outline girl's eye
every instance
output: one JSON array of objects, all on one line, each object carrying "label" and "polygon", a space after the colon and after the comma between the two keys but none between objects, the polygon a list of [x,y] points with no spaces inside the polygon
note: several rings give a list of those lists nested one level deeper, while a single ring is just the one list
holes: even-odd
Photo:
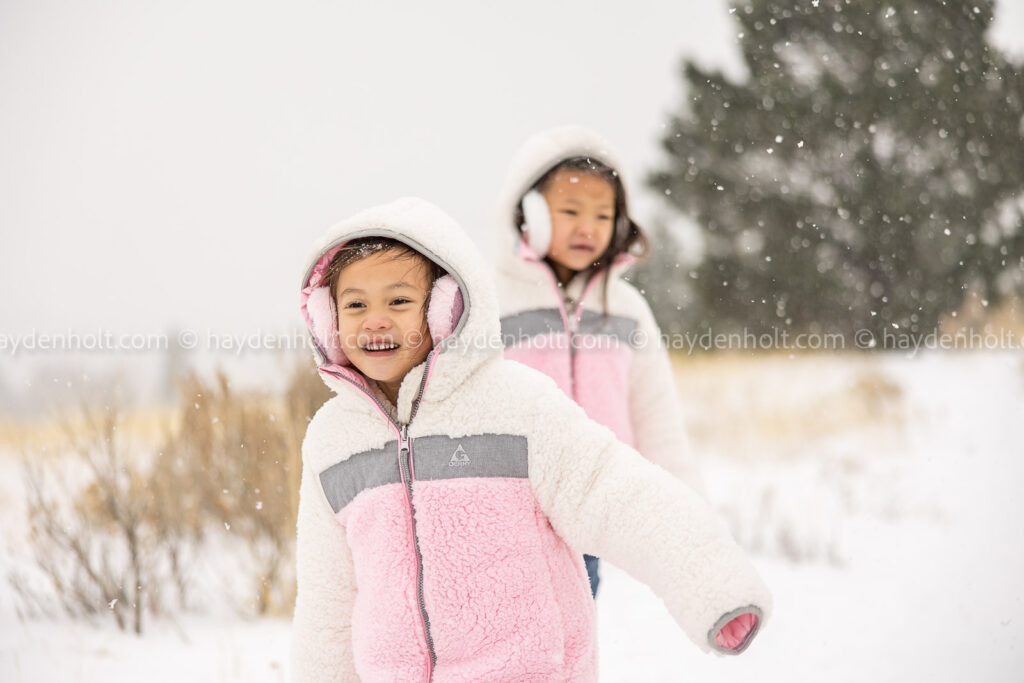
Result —
[{"label": "girl's eye", "polygon": [[573,209],[564,209],[562,212],[568,215],[575,216],[577,215],[577,211]]},{"label": "girl's eye", "polygon": [[391,303],[391,305],[400,305],[410,303],[412,302],[408,299],[399,297],[401,298],[399,298],[394,299]]},{"label": "girl's eye", "polygon": [[611,220],[611,216],[607,215],[599,215],[596,217],[600,220],[604,221]]},{"label": "girl's eye", "polygon": [[343,308],[346,309],[353,309],[360,308],[364,307],[364,303],[356,301],[352,301],[345,304]]}]

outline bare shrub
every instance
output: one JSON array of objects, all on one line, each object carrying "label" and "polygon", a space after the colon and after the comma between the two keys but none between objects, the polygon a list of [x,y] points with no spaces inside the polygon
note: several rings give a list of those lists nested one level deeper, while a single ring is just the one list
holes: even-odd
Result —
[{"label": "bare shrub", "polygon": [[[47,613],[46,605],[55,603],[71,616],[95,616],[109,610],[120,628],[142,633],[145,613],[156,615],[189,608],[197,567],[235,553],[239,558],[242,575],[223,579],[253,598],[247,603],[256,614],[286,614],[294,602],[294,542],[301,460],[301,443],[308,421],[330,393],[306,364],[296,369],[283,395],[234,391],[221,373],[210,383],[193,374],[181,380],[181,401],[173,413],[163,413],[159,437],[150,436],[145,444],[133,443],[124,429],[125,414],[112,405],[65,414],[59,421],[62,442],[48,458],[28,448],[24,471],[31,551],[37,575],[12,573],[8,581],[31,611]],[[170,587],[177,596],[173,604],[166,604]],[[45,597],[39,584],[49,587]]]},{"label": "bare shrub", "polygon": [[255,574],[255,586],[245,594],[255,595],[254,608],[257,614],[285,614],[291,611],[294,599],[293,551],[301,464],[301,442],[308,421],[329,393],[310,368],[297,368],[284,395],[280,398],[257,392],[235,393],[223,373],[211,384],[194,375],[183,380],[178,427],[163,447],[155,468],[177,493],[161,501],[161,519],[186,520],[186,524],[162,532],[184,534],[199,540],[214,526],[243,541]]},{"label": "bare shrub", "polygon": [[[108,404],[102,409],[83,409],[78,419],[67,416],[59,422],[66,444],[64,461],[25,459],[25,478],[31,542],[37,566],[46,575],[60,604],[73,616],[94,615],[105,609],[111,612],[120,628],[142,633],[145,609],[157,607],[159,582],[153,571],[153,554],[158,550],[147,527],[150,499],[144,460],[121,435],[122,413]],[[68,479],[76,474],[81,484]]]}]

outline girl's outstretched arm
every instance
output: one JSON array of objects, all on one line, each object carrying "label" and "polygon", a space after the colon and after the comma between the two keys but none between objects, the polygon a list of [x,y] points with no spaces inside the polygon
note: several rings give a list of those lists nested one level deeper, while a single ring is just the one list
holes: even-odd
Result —
[{"label": "girl's outstretched arm", "polygon": [[345,536],[345,530],[334,518],[314,473],[304,465],[300,490],[297,531],[296,569],[297,573],[297,593],[291,644],[291,681],[358,683],[359,678],[355,671],[351,642],[351,616],[356,587],[351,556]]},{"label": "girl's outstretched arm", "polygon": [[582,410],[545,378],[537,377],[531,393],[538,398],[530,403],[535,412],[531,417],[529,476],[535,495],[555,530],[576,550],[603,557],[652,588],[690,639],[704,651],[735,654],[747,646],[771,610],[771,596],[765,584],[711,507],[691,488],[616,440],[608,429],[586,418]]}]

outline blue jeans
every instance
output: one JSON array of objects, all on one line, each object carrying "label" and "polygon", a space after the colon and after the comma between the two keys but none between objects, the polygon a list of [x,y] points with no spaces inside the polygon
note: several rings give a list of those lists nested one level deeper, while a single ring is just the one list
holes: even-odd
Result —
[{"label": "blue jeans", "polygon": [[584,557],[585,564],[589,579],[590,586],[592,593],[592,595],[595,599],[600,580],[599,571],[599,558],[585,554]]}]

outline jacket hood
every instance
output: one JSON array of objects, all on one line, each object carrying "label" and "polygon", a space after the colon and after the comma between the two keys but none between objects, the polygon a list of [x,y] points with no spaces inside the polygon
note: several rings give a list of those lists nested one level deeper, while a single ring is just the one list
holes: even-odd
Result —
[{"label": "jacket hood", "polygon": [[[347,383],[368,389],[367,379],[348,361],[337,342],[337,325],[332,298],[327,290],[325,277],[331,259],[343,245],[354,239],[365,237],[388,237],[404,243],[443,268],[449,274],[437,280],[431,293],[428,321],[434,345],[426,364],[432,374],[442,374],[431,384],[456,386],[485,359],[501,353],[497,298],[483,259],[468,236],[453,219],[436,206],[421,199],[408,197],[364,210],[332,226],[314,245],[306,262],[301,283],[300,306],[311,337],[315,361],[325,383],[336,391]],[[445,373],[433,373],[437,366],[445,366]]]},{"label": "jacket hood", "polygon": [[568,125],[545,130],[530,137],[519,149],[511,161],[497,204],[495,245],[498,264],[506,264],[512,256],[535,261],[540,257],[531,251],[515,223],[515,211],[521,199],[547,171],[565,159],[583,156],[600,161],[615,170],[629,193],[628,185],[622,174],[622,166],[619,156],[609,144],[593,130],[577,125]]}]

